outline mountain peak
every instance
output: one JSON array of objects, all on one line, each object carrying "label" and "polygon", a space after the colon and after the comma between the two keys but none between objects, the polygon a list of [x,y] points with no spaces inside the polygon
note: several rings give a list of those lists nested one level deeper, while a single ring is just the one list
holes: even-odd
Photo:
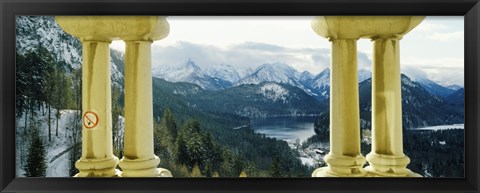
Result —
[{"label": "mountain peak", "polygon": [[410,66],[409,66],[402,68],[402,72],[404,73],[414,81],[417,82],[429,92],[429,93],[440,96],[445,98],[446,97],[451,94],[455,92],[455,90],[450,88],[444,87],[433,81],[428,79],[426,74],[418,68]]},{"label": "mountain peak", "polygon": [[273,63],[267,63],[263,64],[256,69],[255,71],[257,72],[263,69],[272,69],[283,70],[291,72],[295,72],[298,73],[294,68],[290,66],[285,63],[277,62]]},{"label": "mountain peak", "polygon": [[247,84],[258,84],[264,82],[274,82],[287,84],[295,86],[302,88],[302,86],[298,80],[300,75],[294,68],[284,63],[280,63],[267,63],[260,66],[251,74],[238,81],[236,85]]},{"label": "mountain peak", "polygon": [[196,70],[201,70],[201,69],[191,58],[187,58],[189,59],[185,60],[185,62],[184,62],[182,67],[188,68],[192,68]]},{"label": "mountain peak", "polygon": [[452,85],[450,85],[445,88],[448,88],[456,91],[463,88],[464,87],[454,84]]}]

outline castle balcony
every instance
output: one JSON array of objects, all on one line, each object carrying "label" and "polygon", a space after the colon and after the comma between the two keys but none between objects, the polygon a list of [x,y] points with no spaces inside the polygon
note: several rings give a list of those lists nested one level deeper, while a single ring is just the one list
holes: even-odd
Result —
[{"label": "castle balcony", "polygon": [[[323,16],[313,18],[312,28],[317,34],[331,41],[330,90],[330,152],[324,157],[328,166],[316,169],[312,174],[313,177],[367,177],[373,176],[396,177],[420,177],[406,168],[411,160],[403,153],[400,63],[400,40],[425,18],[417,16]],[[82,139],[82,157],[76,163],[79,172],[76,177],[171,177],[171,173],[166,169],[157,167],[161,160],[154,154],[153,133],[152,80],[151,57],[151,42],[167,37],[169,30],[169,24],[163,16],[57,16],[56,21],[64,31],[80,39],[82,43],[82,112],[83,116]],[[111,87],[109,61],[109,46],[112,40],[122,40],[126,42],[125,59],[125,112],[124,157],[120,160],[112,154]],[[357,53],[357,40],[361,38],[371,39],[373,44],[372,103],[372,151],[365,157],[360,152],[360,132]],[[122,171],[116,170],[118,164]],[[363,167],[368,160],[369,166]]]}]

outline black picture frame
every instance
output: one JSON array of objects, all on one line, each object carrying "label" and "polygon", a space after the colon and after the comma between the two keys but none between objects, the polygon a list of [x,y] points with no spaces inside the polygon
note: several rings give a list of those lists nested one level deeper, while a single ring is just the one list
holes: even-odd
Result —
[{"label": "black picture frame", "polygon": [[[480,154],[479,136],[480,123],[479,103],[480,77],[479,65],[480,49],[480,0],[137,0],[67,0],[0,0],[0,17],[1,22],[0,39],[0,161],[0,193],[21,192],[151,192],[185,193],[196,192],[200,193],[229,192],[233,193],[260,192],[310,193],[323,192],[463,192],[479,192]],[[15,21],[15,15],[256,15],[260,16],[269,15],[463,15],[465,19],[465,121],[465,178],[460,178],[215,178],[198,178],[194,179],[176,178],[15,178]]]}]

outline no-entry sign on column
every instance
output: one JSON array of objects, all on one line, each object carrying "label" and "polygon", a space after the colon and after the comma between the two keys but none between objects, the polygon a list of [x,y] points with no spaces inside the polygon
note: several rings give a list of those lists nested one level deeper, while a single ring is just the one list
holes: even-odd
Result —
[{"label": "no-entry sign on column", "polygon": [[83,119],[83,123],[84,127],[88,129],[92,129],[96,127],[99,121],[98,115],[95,113],[91,111],[88,111],[84,113]]}]

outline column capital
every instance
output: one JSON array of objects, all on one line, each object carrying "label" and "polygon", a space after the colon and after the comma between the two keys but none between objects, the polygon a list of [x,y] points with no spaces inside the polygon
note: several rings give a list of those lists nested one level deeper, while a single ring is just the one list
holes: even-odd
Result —
[{"label": "column capital", "polygon": [[165,16],[56,16],[55,20],[64,31],[78,38],[82,41],[109,41],[122,39],[126,41],[135,40],[140,40],[153,41],[165,38],[169,32],[169,25]]},{"label": "column capital", "polygon": [[419,24],[426,17],[422,16],[317,16],[312,20],[311,27],[317,34],[330,40],[341,39],[357,39],[361,38],[378,39],[392,38],[393,37],[400,38]]}]

